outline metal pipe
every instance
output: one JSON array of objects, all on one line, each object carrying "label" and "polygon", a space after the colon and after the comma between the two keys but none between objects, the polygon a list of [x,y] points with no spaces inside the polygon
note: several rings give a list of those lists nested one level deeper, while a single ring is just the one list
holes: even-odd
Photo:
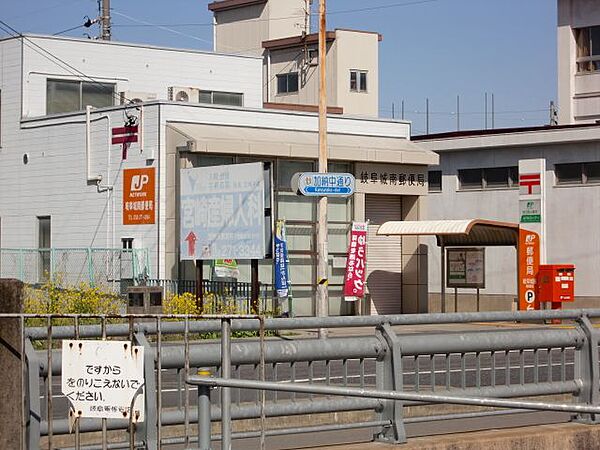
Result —
[{"label": "metal pipe", "polygon": [[[198,386],[198,430],[199,450],[211,450],[211,415],[210,392],[210,386]],[[210,371],[207,369],[200,369],[197,375],[206,376],[210,376]]]},{"label": "metal pipe", "polygon": [[[221,430],[222,434],[221,445],[222,450],[231,450],[231,409],[231,393],[229,387],[225,386],[221,390]],[[221,377],[226,380],[231,378],[231,366],[232,362],[231,353],[231,323],[229,319],[223,319],[221,323]]]},{"label": "metal pipe", "polygon": [[289,392],[362,397],[406,401],[433,402],[467,405],[525,409],[545,411],[557,411],[596,414],[600,414],[600,406],[577,404],[557,404],[542,402],[537,402],[476,397],[458,396],[423,393],[389,391],[331,386],[313,385],[294,383],[288,383],[264,382],[252,380],[242,380],[199,377],[188,377],[187,383],[196,385],[203,384],[215,387],[223,387],[262,390],[261,389]]}]

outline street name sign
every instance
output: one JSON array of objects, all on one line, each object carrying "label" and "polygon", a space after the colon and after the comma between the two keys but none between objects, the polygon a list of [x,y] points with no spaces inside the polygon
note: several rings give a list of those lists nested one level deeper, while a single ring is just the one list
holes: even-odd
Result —
[{"label": "street name sign", "polygon": [[292,179],[292,190],[303,196],[318,196],[347,197],[353,195],[355,191],[355,178],[352,174],[346,173],[322,173],[306,172],[304,173],[296,173]]}]

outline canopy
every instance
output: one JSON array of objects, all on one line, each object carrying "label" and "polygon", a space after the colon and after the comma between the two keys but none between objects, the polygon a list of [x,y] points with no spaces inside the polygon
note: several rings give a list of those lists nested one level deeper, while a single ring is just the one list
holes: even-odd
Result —
[{"label": "canopy", "polygon": [[436,235],[438,245],[449,246],[517,246],[519,238],[519,225],[515,223],[503,222],[480,219],[469,219],[465,220],[410,221],[393,221],[387,222],[380,226],[377,235],[395,236],[408,235]]}]

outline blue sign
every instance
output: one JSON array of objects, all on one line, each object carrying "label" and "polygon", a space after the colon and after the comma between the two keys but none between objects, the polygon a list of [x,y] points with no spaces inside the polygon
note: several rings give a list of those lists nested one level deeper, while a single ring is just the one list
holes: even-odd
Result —
[{"label": "blue sign", "polygon": [[310,196],[333,196],[346,197],[352,195],[355,189],[355,179],[353,175],[348,173],[297,173],[292,180],[292,188],[301,195]]},{"label": "blue sign", "polygon": [[275,282],[275,288],[277,296],[281,298],[289,297],[290,282],[289,279],[289,270],[287,244],[285,230],[285,225],[283,221],[278,221],[276,224],[274,244],[274,260]]},{"label": "blue sign", "polygon": [[181,170],[180,210],[181,214],[180,260],[252,259],[261,259],[265,257],[265,215],[264,211],[265,195],[264,168],[262,163],[253,163],[186,169]]}]

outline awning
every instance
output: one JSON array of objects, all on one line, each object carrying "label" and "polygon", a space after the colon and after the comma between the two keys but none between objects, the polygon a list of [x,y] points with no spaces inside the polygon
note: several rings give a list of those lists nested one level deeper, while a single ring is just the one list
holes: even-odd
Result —
[{"label": "awning", "polygon": [[380,226],[377,235],[395,236],[410,235],[431,235],[436,236],[438,245],[451,246],[517,246],[519,237],[519,224],[479,219],[461,220],[415,221],[393,221],[387,222]]},{"label": "awning", "polygon": [[[234,126],[214,125],[195,123],[169,122],[167,128],[178,134],[179,138],[174,141],[176,146],[180,140],[182,146],[188,141],[194,142],[193,152],[231,154],[237,155],[275,157],[318,158],[318,133],[314,132]],[[438,155],[406,139],[391,137],[381,137],[351,134],[332,133],[328,135],[329,160],[362,162],[427,165],[439,163]]]}]

